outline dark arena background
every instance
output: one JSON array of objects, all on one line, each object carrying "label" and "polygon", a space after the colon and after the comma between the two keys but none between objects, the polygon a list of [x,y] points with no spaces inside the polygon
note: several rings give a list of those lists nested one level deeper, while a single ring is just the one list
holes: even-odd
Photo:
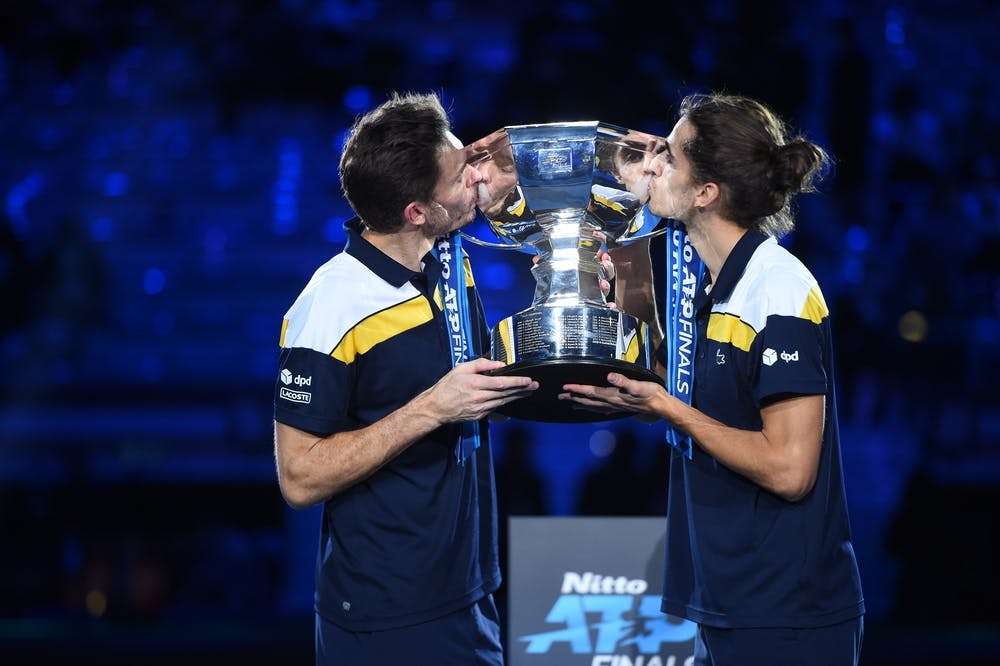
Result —
[{"label": "dark arena background", "polygon": [[[512,0],[502,3],[353,0],[3,0],[0,4],[0,575],[0,663],[155,664],[307,664],[312,660],[312,598],[318,511],[293,512],[279,497],[272,455],[272,397],[282,316],[316,267],[341,248],[348,209],[339,195],[336,164],[346,128],[392,90],[439,91],[460,137],[470,141],[504,125],[594,119],[665,135],[683,94],[713,89],[759,96],[832,153],[837,163],[817,194],[801,198],[797,231],[785,242],[817,274],[832,312],[836,335],[841,428],[851,516],[868,609],[863,664],[1000,664],[1000,388],[1000,4],[986,0],[912,2],[875,0],[658,2]],[[493,429],[503,515],[661,516],[664,508],[664,427],[627,420],[567,425],[510,421]],[[528,255],[473,247],[471,254],[491,324],[530,305],[533,286]]]}]

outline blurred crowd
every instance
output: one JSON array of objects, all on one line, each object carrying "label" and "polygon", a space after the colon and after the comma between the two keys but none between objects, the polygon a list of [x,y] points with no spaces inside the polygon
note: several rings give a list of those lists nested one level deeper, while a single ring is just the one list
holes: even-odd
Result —
[{"label": "blurred crowd", "polygon": [[[503,125],[592,118],[664,135],[683,94],[715,88],[760,97],[834,155],[835,167],[798,212],[799,227],[785,242],[814,269],[835,322],[848,489],[870,607],[876,619],[926,623],[957,594],[970,601],[950,621],[985,621],[998,584],[985,555],[997,543],[997,528],[977,528],[975,546],[955,555],[955,524],[988,524],[1000,487],[1000,347],[1000,45],[1000,6],[984,0],[949,5],[933,2],[866,3],[859,0],[671,3],[634,11],[610,0],[505,3],[502,10],[472,3],[351,0],[88,0],[81,2],[0,3],[0,297],[5,314],[0,320],[0,523],[31,538],[0,556],[0,618],[29,615],[150,617],[273,608],[309,611],[287,562],[310,558],[283,553],[282,535],[313,535],[280,506],[270,461],[270,402],[281,315],[319,260],[339,250],[341,222],[350,214],[337,194],[336,157],[350,120],[394,90],[441,91],[464,139],[472,140]],[[643,426],[614,426],[611,446],[564,443],[561,454],[546,452],[559,431],[533,423],[500,429],[500,497],[506,515],[660,515],[663,511],[662,432]],[[528,306],[531,290],[528,267],[500,253],[480,253],[476,269],[490,310],[502,317]],[[167,492],[196,519],[185,527],[156,510],[148,486]],[[228,592],[257,562],[267,572],[256,595]],[[918,593],[927,577],[964,568],[976,575],[954,576],[932,597]],[[210,563],[216,552],[228,553],[236,568]]]}]

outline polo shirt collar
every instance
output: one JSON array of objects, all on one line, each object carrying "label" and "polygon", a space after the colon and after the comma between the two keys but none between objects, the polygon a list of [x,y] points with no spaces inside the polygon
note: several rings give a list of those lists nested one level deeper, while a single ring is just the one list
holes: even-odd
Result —
[{"label": "polo shirt collar", "polygon": [[756,230],[750,229],[740,238],[727,258],[709,294],[705,294],[705,288],[711,283],[707,273],[703,285],[696,295],[695,306],[697,310],[710,300],[723,301],[729,297],[740,278],[743,274],[752,256],[760,244],[766,241],[771,237]]},{"label": "polo shirt collar", "polygon": [[[424,279],[424,274],[413,271],[399,263],[381,251],[362,236],[364,226],[359,217],[354,217],[343,224],[347,239],[344,251],[357,259],[383,280],[397,288],[415,279]],[[423,258],[426,276],[430,277],[439,263],[430,252]]]}]

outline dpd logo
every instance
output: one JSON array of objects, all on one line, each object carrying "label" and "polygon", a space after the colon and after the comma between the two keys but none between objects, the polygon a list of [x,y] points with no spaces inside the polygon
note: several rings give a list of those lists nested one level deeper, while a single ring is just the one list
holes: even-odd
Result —
[{"label": "dpd logo", "polygon": [[280,374],[280,379],[282,383],[286,385],[293,384],[300,387],[305,386],[310,386],[312,377],[304,377],[300,375],[293,375],[288,369],[283,369]]}]

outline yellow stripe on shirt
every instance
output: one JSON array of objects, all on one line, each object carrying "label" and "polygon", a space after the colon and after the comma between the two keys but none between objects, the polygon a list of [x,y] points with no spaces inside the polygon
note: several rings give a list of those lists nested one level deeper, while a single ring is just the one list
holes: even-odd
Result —
[{"label": "yellow stripe on shirt", "polygon": [[423,296],[418,296],[366,317],[345,334],[330,355],[347,364],[352,363],[358,354],[364,354],[380,343],[432,320],[433,316],[429,303]]},{"label": "yellow stripe on shirt", "polygon": [[821,291],[817,285],[812,288],[808,295],[800,317],[811,321],[814,323],[819,324],[824,318],[828,316],[829,312]]},{"label": "yellow stripe on shirt", "polygon": [[709,318],[707,333],[707,338],[718,342],[730,344],[744,351],[749,351],[751,345],[756,336],[756,331],[738,317],[730,314],[712,312]]},{"label": "yellow stripe on shirt", "polygon": [[289,323],[289,319],[283,319],[279,339],[279,347],[284,348],[285,344],[285,339]]}]

